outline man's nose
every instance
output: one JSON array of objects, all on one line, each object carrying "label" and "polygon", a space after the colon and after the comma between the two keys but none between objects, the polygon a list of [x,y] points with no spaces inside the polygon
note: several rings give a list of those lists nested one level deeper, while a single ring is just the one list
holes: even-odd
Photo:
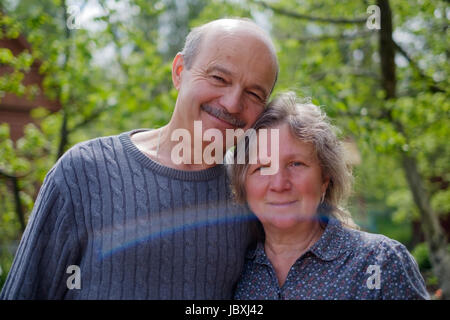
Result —
[{"label": "man's nose", "polygon": [[270,185],[270,189],[273,191],[278,192],[282,192],[290,189],[291,187],[291,183],[290,179],[289,174],[286,170],[280,167],[276,173],[271,176]]},{"label": "man's nose", "polygon": [[237,86],[233,86],[228,88],[225,92],[220,101],[221,105],[231,114],[236,113],[240,113],[242,110],[242,90]]}]

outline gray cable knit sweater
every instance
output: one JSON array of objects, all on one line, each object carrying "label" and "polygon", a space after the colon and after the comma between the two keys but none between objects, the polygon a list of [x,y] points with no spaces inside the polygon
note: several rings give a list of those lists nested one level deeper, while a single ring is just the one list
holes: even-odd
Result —
[{"label": "gray cable knit sweater", "polygon": [[[232,204],[228,187],[228,179],[223,165],[200,171],[181,171],[162,166],[139,151],[129,138],[133,131],[114,136],[99,138],[78,144],[69,150],[48,173],[39,194],[3,289],[0,295],[0,299],[230,299],[242,268],[246,249],[250,242],[249,220],[254,217],[246,208]],[[72,265],[79,266],[80,290],[72,286],[75,273],[67,267]]]}]

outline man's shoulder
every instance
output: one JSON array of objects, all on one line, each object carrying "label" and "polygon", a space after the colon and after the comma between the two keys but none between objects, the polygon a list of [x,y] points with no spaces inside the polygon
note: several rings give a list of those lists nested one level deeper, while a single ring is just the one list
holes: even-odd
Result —
[{"label": "man's shoulder", "polygon": [[48,174],[52,174],[55,178],[63,176],[67,179],[72,180],[80,170],[88,170],[95,167],[106,158],[114,158],[124,150],[121,146],[120,137],[127,133],[120,133],[122,134],[98,137],[77,143],[65,152],[58,160]]},{"label": "man's shoulder", "polygon": [[64,153],[64,155],[58,160],[65,165],[77,163],[82,160],[87,161],[98,161],[98,158],[112,152],[117,151],[122,148],[120,140],[122,136],[128,134],[125,132],[120,134],[93,138],[88,140],[77,143]]}]

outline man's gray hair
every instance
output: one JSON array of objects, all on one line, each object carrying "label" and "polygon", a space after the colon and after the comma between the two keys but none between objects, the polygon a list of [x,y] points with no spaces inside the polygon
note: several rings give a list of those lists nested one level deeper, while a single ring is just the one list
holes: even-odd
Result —
[{"label": "man's gray hair", "polygon": [[[329,181],[324,200],[318,208],[318,214],[336,218],[348,227],[357,228],[349,212],[341,207],[347,199],[351,192],[353,179],[351,169],[345,162],[343,147],[336,134],[337,129],[332,125],[324,112],[317,106],[308,101],[300,101],[293,92],[286,92],[276,97],[270,104],[253,126],[254,131],[263,128],[270,128],[287,123],[291,129],[291,133],[298,139],[312,144],[320,164],[323,177],[328,177]],[[245,164],[233,164],[230,171],[231,185],[236,202],[242,203],[246,202],[245,181],[249,164],[247,160]],[[248,159],[249,148],[244,138],[238,143],[245,143],[246,159]]]},{"label": "man's gray hair", "polygon": [[197,27],[193,28],[189,34],[187,35],[184,47],[181,53],[183,56],[184,62],[186,69],[190,69],[196,56],[197,56],[200,45],[205,34],[207,30],[204,25]]}]

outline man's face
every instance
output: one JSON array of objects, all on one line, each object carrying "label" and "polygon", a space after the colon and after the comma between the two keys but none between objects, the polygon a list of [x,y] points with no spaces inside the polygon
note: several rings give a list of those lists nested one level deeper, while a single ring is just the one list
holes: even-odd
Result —
[{"label": "man's face", "polygon": [[202,121],[202,131],[212,128],[219,129],[225,138],[225,130],[241,128],[245,130],[252,126],[264,108],[275,81],[276,73],[275,61],[266,44],[251,32],[234,33],[228,32],[209,31],[205,36],[190,69],[186,69],[181,54],[174,59],[173,77],[175,86],[179,91],[175,115],[180,126],[191,130],[194,121]]}]

